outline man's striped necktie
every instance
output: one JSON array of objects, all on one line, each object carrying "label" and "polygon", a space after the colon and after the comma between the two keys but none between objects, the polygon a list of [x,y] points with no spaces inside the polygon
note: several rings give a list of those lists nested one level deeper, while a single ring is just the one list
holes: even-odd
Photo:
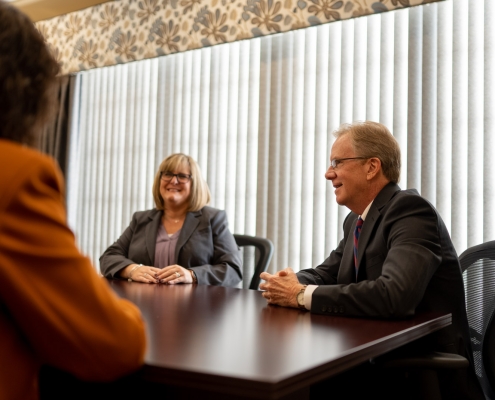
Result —
[{"label": "man's striped necktie", "polygon": [[360,216],[357,221],[356,226],[354,232],[354,263],[356,276],[356,280],[357,280],[358,272],[358,242],[362,227],[364,221]]}]

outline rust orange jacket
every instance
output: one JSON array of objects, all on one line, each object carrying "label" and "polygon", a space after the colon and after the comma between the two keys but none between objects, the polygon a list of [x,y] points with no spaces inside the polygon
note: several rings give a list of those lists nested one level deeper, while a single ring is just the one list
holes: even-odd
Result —
[{"label": "rust orange jacket", "polygon": [[67,226],[61,174],[52,159],[36,151],[0,138],[0,400],[38,399],[38,372],[41,364],[48,364],[69,372],[80,379],[98,381],[110,381],[136,370],[142,364],[145,350],[145,331],[139,310],[131,303],[116,296],[109,288],[105,280],[96,274],[89,259],[81,255],[75,243],[74,235]]}]

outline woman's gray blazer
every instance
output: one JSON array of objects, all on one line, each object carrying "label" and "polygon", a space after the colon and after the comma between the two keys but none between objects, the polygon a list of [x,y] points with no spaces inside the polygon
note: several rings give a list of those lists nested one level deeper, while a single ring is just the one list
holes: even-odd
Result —
[{"label": "woman's gray blazer", "polygon": [[[228,227],[227,217],[225,211],[206,206],[199,211],[187,213],[185,220],[178,239],[175,255],[175,263],[187,269],[194,269],[199,284],[230,286],[236,286],[242,279],[242,260],[240,251]],[[100,267],[102,274],[108,278],[116,277],[117,272],[129,265],[136,263],[150,266],[154,266],[155,249],[157,234],[163,212],[155,209],[135,213],[129,226],[117,241],[106,250],[100,258]]]}]

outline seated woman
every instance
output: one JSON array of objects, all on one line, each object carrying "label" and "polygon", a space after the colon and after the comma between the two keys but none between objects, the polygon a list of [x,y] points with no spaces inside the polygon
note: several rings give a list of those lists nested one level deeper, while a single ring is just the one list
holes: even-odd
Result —
[{"label": "seated woman", "polygon": [[[142,365],[146,347],[145,328],[139,311],[135,305],[114,295],[105,280],[98,276],[89,259],[79,252],[73,234],[67,226],[62,175],[54,159],[26,146],[36,142],[45,124],[52,121],[57,107],[56,77],[60,69],[46,46],[43,38],[28,17],[0,0],[0,277],[0,399],[39,399],[39,373],[42,365],[56,368],[75,377],[72,383],[77,384],[76,378],[87,381],[109,382],[135,371]],[[67,381],[54,382],[42,383],[42,394],[53,400],[52,388],[66,388]],[[63,395],[72,399],[89,398],[79,385]],[[104,387],[121,400],[126,384]]]},{"label": "seated woman", "polygon": [[242,259],[236,242],[229,230],[225,211],[206,206],[210,200],[210,192],[197,164],[190,156],[179,153],[167,157],[161,164],[155,177],[152,191],[156,208],[135,213],[129,226],[117,241],[108,248],[100,258],[100,270],[108,279],[117,277],[145,283],[194,283],[211,285],[236,286],[242,279]]}]

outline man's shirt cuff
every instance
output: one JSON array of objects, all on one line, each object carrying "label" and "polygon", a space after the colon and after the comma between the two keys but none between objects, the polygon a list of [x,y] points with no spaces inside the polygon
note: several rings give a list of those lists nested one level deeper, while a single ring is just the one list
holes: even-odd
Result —
[{"label": "man's shirt cuff", "polygon": [[305,307],[307,310],[311,310],[312,297],[313,293],[318,286],[319,285],[308,285],[305,290],[304,293],[304,303]]}]

